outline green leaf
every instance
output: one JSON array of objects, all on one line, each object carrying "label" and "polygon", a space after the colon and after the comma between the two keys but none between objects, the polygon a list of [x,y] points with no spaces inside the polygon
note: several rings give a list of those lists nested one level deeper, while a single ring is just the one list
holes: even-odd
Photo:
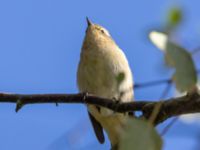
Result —
[{"label": "green leaf", "polygon": [[181,22],[183,17],[183,13],[181,9],[177,7],[174,7],[170,9],[168,13],[167,20],[167,25],[170,30],[171,30],[178,26]]},{"label": "green leaf", "polygon": [[125,75],[124,72],[120,72],[116,77],[116,78],[118,85],[125,79]]},{"label": "green leaf", "polygon": [[122,136],[119,147],[119,150],[161,150],[162,148],[162,140],[160,136],[157,133],[155,129],[151,124],[146,121],[135,119],[129,119],[128,122],[128,124],[123,135]]},{"label": "green leaf", "polygon": [[166,34],[159,32],[154,31],[150,33],[150,39],[152,42],[154,44],[161,50],[165,53],[166,62],[167,64],[175,69],[175,73],[173,75],[173,81],[175,82],[177,89],[181,92],[190,91],[196,87],[197,81],[197,75],[193,61],[190,53],[180,46],[176,44],[169,40],[168,36]]}]

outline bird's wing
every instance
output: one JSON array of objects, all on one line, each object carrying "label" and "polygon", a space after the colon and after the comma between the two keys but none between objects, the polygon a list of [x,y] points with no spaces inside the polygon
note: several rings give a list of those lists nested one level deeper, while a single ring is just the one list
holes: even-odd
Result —
[{"label": "bird's wing", "polygon": [[103,129],[100,123],[94,118],[90,112],[88,112],[89,117],[92,123],[93,128],[97,138],[100,143],[103,144],[105,140],[103,132]]}]

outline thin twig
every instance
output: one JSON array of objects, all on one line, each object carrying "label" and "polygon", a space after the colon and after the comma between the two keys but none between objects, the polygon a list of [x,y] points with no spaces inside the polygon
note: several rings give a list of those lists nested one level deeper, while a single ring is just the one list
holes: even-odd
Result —
[{"label": "thin twig", "polygon": [[168,83],[165,88],[160,97],[161,100],[165,98],[166,98],[166,97],[170,90],[172,86],[172,82],[168,82]]},{"label": "thin twig", "polygon": [[179,117],[174,117],[176,118],[173,118],[167,126],[162,130],[161,135],[162,136],[164,136],[175,123],[177,121]]},{"label": "thin twig", "polygon": [[162,104],[163,101],[159,101],[155,106],[151,114],[149,119],[148,120],[151,124],[155,124],[154,123],[158,115],[161,108]]},{"label": "thin twig", "polygon": [[[178,116],[176,117],[168,124],[167,125],[162,131],[161,134],[161,136],[164,136],[174,124],[178,119]],[[161,99],[167,96],[168,93],[172,85],[173,84],[168,84],[163,93],[162,94]]]},{"label": "thin twig", "polygon": [[171,83],[173,82],[167,82],[167,86],[166,87],[162,93],[161,97],[159,98],[161,99],[155,107],[149,119],[149,122],[153,124],[154,124],[155,121],[159,113],[163,102],[163,98],[165,98],[168,93],[170,89],[172,84]]},{"label": "thin twig", "polygon": [[173,81],[170,79],[161,79],[163,80],[149,81],[151,82],[141,83],[136,83],[134,86],[134,88],[140,88],[145,87],[154,86],[167,83],[171,83]]}]

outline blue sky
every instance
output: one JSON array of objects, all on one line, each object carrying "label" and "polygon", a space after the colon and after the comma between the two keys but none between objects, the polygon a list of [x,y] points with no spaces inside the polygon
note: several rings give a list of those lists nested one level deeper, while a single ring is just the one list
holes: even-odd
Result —
[{"label": "blue sky", "polygon": [[[99,1],[89,0],[80,1],[52,0],[0,0],[0,74],[0,91],[4,92],[30,94],[39,93],[77,93],[76,78],[76,73],[80,51],[85,32],[86,26],[85,19],[87,15],[93,22],[100,24],[108,29],[115,40],[124,51],[128,59],[134,75],[135,82],[139,83],[159,79],[167,78],[171,75],[163,68],[163,54],[155,48],[147,39],[147,34],[149,30],[163,26],[165,22],[166,12],[174,5],[179,6],[184,9],[185,14],[183,23],[177,31],[178,42],[190,49],[197,48],[200,35],[199,0],[182,0],[176,1],[172,0],[164,1],[159,0],[143,1],[129,1],[103,0]],[[17,149],[24,150],[55,150],[102,149],[108,149],[109,145],[108,141],[103,145],[99,145],[93,133],[87,114],[85,106],[72,104],[68,105],[61,104],[57,107],[51,104],[26,106],[17,114],[14,112],[15,106],[12,104],[0,104],[0,149],[5,150]],[[183,149],[192,150],[196,145],[199,126],[195,124],[188,125],[181,122],[177,122],[164,138],[166,141],[164,146],[166,150],[171,149]],[[159,86],[135,90],[135,95],[136,99],[158,99],[165,85]],[[171,92],[168,96],[172,96],[173,92],[173,88]]]}]

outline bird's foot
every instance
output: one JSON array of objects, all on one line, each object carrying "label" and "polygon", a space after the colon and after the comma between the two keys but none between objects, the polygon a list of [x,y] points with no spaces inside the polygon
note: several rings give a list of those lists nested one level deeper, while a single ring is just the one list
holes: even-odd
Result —
[{"label": "bird's foot", "polygon": [[82,95],[83,95],[83,99],[84,103],[87,103],[86,100],[89,94],[88,92],[83,92]]},{"label": "bird's foot", "polygon": [[114,105],[116,106],[114,112],[115,113],[117,113],[117,111],[121,102],[120,100],[115,98],[114,96],[113,98],[112,98],[115,104]]}]

